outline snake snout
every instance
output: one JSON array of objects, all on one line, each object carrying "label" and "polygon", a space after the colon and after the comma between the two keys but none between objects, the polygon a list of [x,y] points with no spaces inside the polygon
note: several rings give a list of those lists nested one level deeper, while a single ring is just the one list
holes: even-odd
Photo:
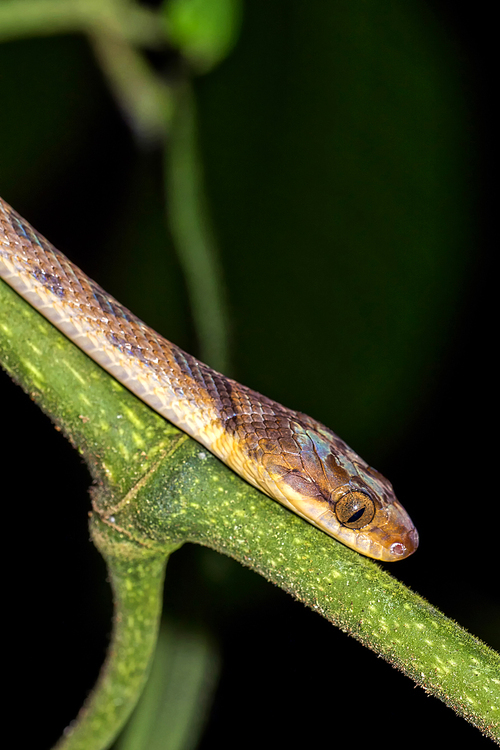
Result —
[{"label": "snake snout", "polygon": [[418,531],[413,527],[410,531],[403,535],[402,539],[392,543],[389,550],[392,555],[391,559],[403,559],[414,553],[418,547],[419,541]]}]

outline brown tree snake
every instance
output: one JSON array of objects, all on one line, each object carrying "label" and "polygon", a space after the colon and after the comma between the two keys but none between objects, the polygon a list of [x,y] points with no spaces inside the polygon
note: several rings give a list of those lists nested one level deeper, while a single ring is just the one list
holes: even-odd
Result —
[{"label": "brown tree snake", "polygon": [[386,561],[399,560],[411,555],[418,547],[418,534],[410,518],[395,496],[391,484],[362,459],[331,430],[306,415],[289,409],[218,373],[169,342],[146,325],[90,279],[38,233],[7,204],[0,199],[0,276],[79,347],[147,404],[203,445],[248,482],[331,536],[364,555]]}]

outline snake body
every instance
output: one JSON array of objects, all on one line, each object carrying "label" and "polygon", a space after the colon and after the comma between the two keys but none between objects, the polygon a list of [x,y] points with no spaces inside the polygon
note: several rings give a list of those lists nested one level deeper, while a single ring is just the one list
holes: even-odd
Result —
[{"label": "snake body", "polygon": [[386,561],[402,559],[413,553],[418,545],[418,535],[410,518],[395,496],[391,484],[362,459],[331,430],[304,414],[291,410],[215,371],[168,341],[145,324],[96,284],[37,232],[0,198],[0,276],[79,347],[147,404],[202,444],[247,481],[328,534],[364,555]]}]

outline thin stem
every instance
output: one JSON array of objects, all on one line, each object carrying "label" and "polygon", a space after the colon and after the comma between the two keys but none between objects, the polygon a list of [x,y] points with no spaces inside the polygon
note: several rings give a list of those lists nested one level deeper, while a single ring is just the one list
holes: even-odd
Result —
[{"label": "thin stem", "polygon": [[200,343],[200,358],[216,369],[227,373],[229,369],[229,323],[223,291],[222,276],[217,250],[208,214],[204,192],[202,169],[198,150],[195,103],[190,85],[186,82],[177,90],[174,115],[171,127],[165,167],[167,203],[167,217],[187,283],[193,316]]},{"label": "thin stem", "polygon": [[126,39],[133,44],[150,47],[154,47],[165,44],[165,32],[157,13],[127,0],[22,0],[3,0],[0,4],[0,41],[31,37],[71,33],[86,33],[93,30],[106,31]]},{"label": "thin stem", "polygon": [[110,87],[131,129],[140,139],[148,142],[161,141],[165,136],[166,128],[171,118],[172,102],[171,90],[160,77],[156,75],[144,56],[138,51],[123,37],[94,28],[88,37],[99,64],[108,81]]},{"label": "thin stem", "polygon": [[158,551],[149,551],[125,538],[119,539],[114,532],[110,532],[95,516],[92,525],[93,539],[106,560],[114,594],[114,619],[112,636],[107,658],[97,683],[75,721],[66,730],[53,750],[103,750],[108,747],[125,723],[136,704],[148,676],[156,644],[161,612],[165,568],[169,555],[178,545]]}]

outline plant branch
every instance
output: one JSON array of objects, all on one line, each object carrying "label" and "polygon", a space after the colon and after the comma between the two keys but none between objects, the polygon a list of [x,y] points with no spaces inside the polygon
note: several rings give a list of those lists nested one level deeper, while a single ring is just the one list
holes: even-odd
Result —
[{"label": "plant branch", "polygon": [[115,611],[112,636],[106,661],[102,668],[98,681],[75,721],[66,730],[53,750],[103,750],[108,747],[122,728],[136,704],[147,679],[155,650],[160,620],[165,566],[170,553],[175,547],[151,551],[148,555],[144,548],[112,532],[94,515],[92,525],[92,537],[106,561],[112,585]]},{"label": "plant branch", "polygon": [[0,4],[0,41],[39,36],[73,33],[106,32],[122,37],[132,44],[149,47],[165,46],[165,32],[157,13],[128,0],[21,0],[3,0]]},{"label": "plant branch", "polygon": [[200,344],[200,358],[215,369],[227,374],[230,369],[229,350],[229,323],[223,293],[222,274],[205,198],[202,169],[197,139],[196,107],[190,83],[186,80],[175,89],[175,107],[169,133],[169,143],[165,153],[165,175],[167,203],[167,218],[174,240],[179,259],[186,279],[194,321]]},{"label": "plant branch", "polygon": [[[108,527],[119,540],[127,539],[143,548],[146,556],[155,551],[165,557],[174,546],[188,540],[211,547],[260,573],[367,646],[493,739],[500,740],[500,656],[385,572],[378,564],[353,552],[253,489],[193,441],[184,436],[121,387],[4,284],[0,284],[0,354],[7,370],[56,422],[86,458],[101,487],[94,499],[95,522]],[[134,613],[124,611],[116,617]]]}]

